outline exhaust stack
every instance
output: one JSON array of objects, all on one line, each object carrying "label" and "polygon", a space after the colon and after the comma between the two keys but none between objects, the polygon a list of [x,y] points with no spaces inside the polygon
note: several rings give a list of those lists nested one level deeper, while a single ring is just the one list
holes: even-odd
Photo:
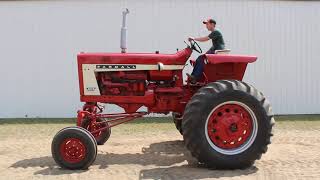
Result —
[{"label": "exhaust stack", "polygon": [[122,12],[123,18],[122,20],[121,35],[120,43],[121,53],[126,53],[127,47],[126,39],[127,35],[126,19],[127,14],[129,14],[129,10],[126,8],[127,9]]}]

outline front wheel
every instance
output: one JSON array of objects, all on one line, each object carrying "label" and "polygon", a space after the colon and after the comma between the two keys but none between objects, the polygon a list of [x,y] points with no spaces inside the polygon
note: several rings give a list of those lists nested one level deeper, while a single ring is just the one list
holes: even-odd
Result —
[{"label": "front wheel", "polygon": [[86,169],[93,163],[96,158],[97,152],[97,145],[95,140],[93,136],[86,130],[80,127],[68,127],[61,130],[57,133],[53,139],[51,147],[52,154],[53,158],[58,165],[63,168],[68,169]]},{"label": "front wheel", "polygon": [[179,113],[173,112],[172,115],[173,121],[175,125],[177,130],[178,130],[181,135],[183,135],[182,124],[182,117]]},{"label": "front wheel", "polygon": [[200,162],[205,164],[212,168],[230,169],[245,168],[252,165],[256,159],[260,159],[261,155],[267,151],[267,145],[270,144],[270,138],[272,135],[272,128],[274,121],[270,104],[262,94],[253,87],[243,82],[234,80],[224,80],[211,83],[199,90],[191,99],[187,105],[183,116],[182,127],[184,131],[183,135],[187,147],[193,156],[197,158]]}]

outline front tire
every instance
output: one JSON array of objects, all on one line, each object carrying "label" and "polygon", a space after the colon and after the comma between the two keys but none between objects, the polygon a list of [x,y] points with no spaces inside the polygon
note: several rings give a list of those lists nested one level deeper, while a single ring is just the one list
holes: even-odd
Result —
[{"label": "front tire", "polygon": [[224,80],[211,83],[199,90],[191,99],[187,105],[183,116],[182,127],[184,131],[183,136],[187,147],[193,156],[197,158],[200,163],[205,163],[209,168],[230,169],[240,169],[248,167],[252,165],[256,159],[260,159],[261,155],[267,151],[267,145],[270,144],[270,139],[272,135],[272,128],[274,121],[271,106],[262,93],[246,83],[235,80]]},{"label": "front tire", "polygon": [[182,124],[182,117],[179,113],[173,112],[172,115],[173,121],[177,130],[178,130],[181,135],[183,135]]},{"label": "front tire", "polygon": [[61,130],[57,133],[53,139],[51,147],[52,155],[56,163],[61,167],[67,169],[86,169],[95,161],[97,153],[97,145],[95,140],[91,133],[83,128],[79,127],[68,127]]}]

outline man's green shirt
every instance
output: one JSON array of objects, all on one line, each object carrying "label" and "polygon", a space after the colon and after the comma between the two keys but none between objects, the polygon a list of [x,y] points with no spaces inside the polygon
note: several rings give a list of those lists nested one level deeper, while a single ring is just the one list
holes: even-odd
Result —
[{"label": "man's green shirt", "polygon": [[224,49],[225,45],[223,37],[220,31],[216,30],[212,31],[208,36],[212,41],[212,48],[211,46],[210,51],[220,50]]}]

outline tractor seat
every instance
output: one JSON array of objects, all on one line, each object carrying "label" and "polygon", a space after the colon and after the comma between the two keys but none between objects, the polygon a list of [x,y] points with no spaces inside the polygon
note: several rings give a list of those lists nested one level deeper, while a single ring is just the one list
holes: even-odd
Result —
[{"label": "tractor seat", "polygon": [[229,49],[224,49],[222,50],[217,50],[216,49],[215,54],[228,54],[232,51]]},{"label": "tractor seat", "polygon": [[[231,50],[232,49],[224,49],[222,50],[217,50],[216,49],[215,54],[230,54]],[[196,60],[192,59],[189,60],[191,61],[189,61],[192,66],[194,66]]]}]

